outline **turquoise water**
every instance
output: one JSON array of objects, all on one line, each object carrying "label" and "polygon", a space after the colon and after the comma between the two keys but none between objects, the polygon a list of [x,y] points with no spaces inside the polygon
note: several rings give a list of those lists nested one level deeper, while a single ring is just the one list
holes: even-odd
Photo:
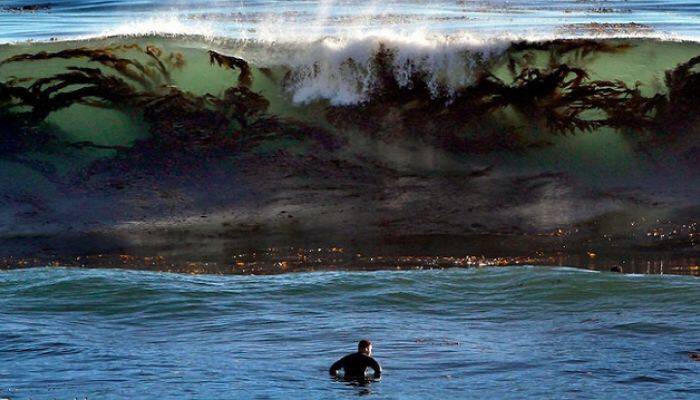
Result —
[{"label": "turquoise water", "polygon": [[[147,398],[158,399],[289,398],[322,399],[366,397],[380,399],[477,398],[617,398],[633,393],[634,398],[689,398],[700,395],[700,363],[689,360],[687,352],[700,349],[700,280],[691,277],[618,275],[561,268],[516,267],[428,271],[357,273],[341,272],[294,274],[275,276],[191,276],[111,270],[33,269],[0,273],[0,398],[23,399],[102,399]],[[386,370],[382,380],[361,388],[328,378],[326,368],[364,336],[375,342],[375,355]]]}]

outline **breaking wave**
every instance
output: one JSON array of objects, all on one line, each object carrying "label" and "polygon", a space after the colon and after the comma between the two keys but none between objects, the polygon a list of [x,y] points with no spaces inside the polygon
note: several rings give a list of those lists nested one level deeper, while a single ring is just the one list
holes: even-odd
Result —
[{"label": "breaking wave", "polygon": [[[465,34],[416,33],[404,36],[387,32],[348,39],[328,37],[309,42],[236,39],[213,39],[200,36],[122,36],[77,41],[15,44],[0,46],[0,115],[4,121],[2,149],[11,153],[40,149],[60,138],[71,137],[75,146],[125,151],[134,143],[148,143],[148,149],[196,144],[222,148],[252,146],[278,136],[322,142],[327,148],[338,147],[350,131],[385,137],[412,137],[457,153],[547,146],[550,134],[586,132],[606,128],[634,132],[638,142],[655,143],[696,131],[696,105],[691,99],[700,86],[698,43],[639,39],[563,39],[540,41],[484,40]],[[108,145],[94,138],[93,113],[111,111],[120,114],[118,125],[127,139]]]}]

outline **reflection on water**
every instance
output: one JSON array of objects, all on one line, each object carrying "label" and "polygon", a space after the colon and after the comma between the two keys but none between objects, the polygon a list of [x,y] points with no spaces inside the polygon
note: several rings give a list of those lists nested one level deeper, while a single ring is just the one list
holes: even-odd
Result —
[{"label": "reflection on water", "polygon": [[341,377],[332,377],[331,379],[336,382],[341,382],[345,384],[348,388],[356,389],[359,396],[366,396],[372,394],[372,384],[380,381],[375,379],[367,378],[349,378],[345,379]]}]

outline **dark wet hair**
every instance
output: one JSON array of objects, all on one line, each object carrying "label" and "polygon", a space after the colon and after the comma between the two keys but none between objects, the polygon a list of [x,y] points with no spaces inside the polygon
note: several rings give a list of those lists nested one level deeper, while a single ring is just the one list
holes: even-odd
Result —
[{"label": "dark wet hair", "polygon": [[360,351],[364,350],[368,348],[372,345],[371,341],[364,339],[362,340],[360,340],[358,344],[358,351]]}]

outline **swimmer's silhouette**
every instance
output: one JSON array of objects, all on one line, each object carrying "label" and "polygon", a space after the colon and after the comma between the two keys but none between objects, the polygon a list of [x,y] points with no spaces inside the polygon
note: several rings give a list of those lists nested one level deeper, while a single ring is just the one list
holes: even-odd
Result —
[{"label": "swimmer's silhouette", "polygon": [[358,344],[358,352],[349,354],[337,361],[330,367],[329,372],[331,376],[337,376],[339,370],[344,369],[344,379],[364,379],[367,367],[372,368],[374,372],[374,379],[379,379],[381,376],[381,368],[379,364],[375,359],[371,357],[372,347],[372,343],[368,340],[361,340]]}]

